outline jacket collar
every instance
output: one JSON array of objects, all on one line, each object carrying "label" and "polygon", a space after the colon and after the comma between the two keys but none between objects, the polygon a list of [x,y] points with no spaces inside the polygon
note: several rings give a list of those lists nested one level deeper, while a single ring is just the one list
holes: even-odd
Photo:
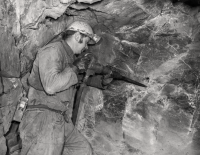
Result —
[{"label": "jacket collar", "polygon": [[70,58],[70,59],[74,60],[75,58],[75,56],[70,46],[63,40],[61,40],[61,42],[67,54]]}]

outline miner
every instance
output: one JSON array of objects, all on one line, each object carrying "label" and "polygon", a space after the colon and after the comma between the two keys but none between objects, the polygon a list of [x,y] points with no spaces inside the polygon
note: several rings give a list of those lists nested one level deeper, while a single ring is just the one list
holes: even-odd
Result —
[{"label": "miner", "polygon": [[28,82],[30,86],[28,96],[29,101],[20,126],[20,136],[22,140],[22,146],[21,155],[92,155],[92,149],[87,141],[74,126],[71,119],[76,88],[76,84],[78,83],[78,74],[86,71],[89,63],[89,59],[85,57],[80,57],[76,59],[74,55],[81,54],[84,50],[88,49],[88,44],[97,43],[101,38],[94,34],[92,28],[86,23],[82,21],[75,21],[69,26],[63,34],[61,40],[52,42],[43,47],[38,50]]}]

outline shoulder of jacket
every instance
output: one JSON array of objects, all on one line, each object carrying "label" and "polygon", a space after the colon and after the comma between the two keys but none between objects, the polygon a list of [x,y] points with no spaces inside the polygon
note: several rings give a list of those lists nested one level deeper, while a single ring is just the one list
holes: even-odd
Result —
[{"label": "shoulder of jacket", "polygon": [[62,44],[59,40],[58,42],[56,42],[50,43],[41,48],[41,49],[45,50],[43,49],[50,48],[60,48]]},{"label": "shoulder of jacket", "polygon": [[53,48],[57,51],[61,51],[62,47],[62,43],[60,42],[52,42],[54,43],[50,43],[43,47],[39,48],[38,52],[46,51],[47,50],[48,52],[48,49]]}]

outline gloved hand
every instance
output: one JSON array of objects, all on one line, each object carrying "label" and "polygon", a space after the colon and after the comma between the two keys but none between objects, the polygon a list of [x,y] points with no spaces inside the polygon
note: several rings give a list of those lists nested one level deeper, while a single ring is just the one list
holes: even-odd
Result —
[{"label": "gloved hand", "polygon": [[113,80],[113,78],[109,77],[107,78],[105,75],[102,81],[102,84],[105,86],[109,85]]},{"label": "gloved hand", "polygon": [[92,71],[93,69],[96,74],[104,75],[111,74],[112,71],[111,71],[109,67],[101,65],[100,63],[93,63],[91,67]]},{"label": "gloved hand", "polygon": [[79,84],[83,82],[84,76],[84,74],[77,74],[78,82]]},{"label": "gloved hand", "polygon": [[112,82],[112,78],[104,78],[104,76],[100,75],[95,75],[97,76],[89,77],[86,83],[89,87],[90,86],[101,89],[106,89],[108,85]]},{"label": "gloved hand", "polygon": [[88,69],[89,64],[91,60],[91,57],[85,56],[86,55],[81,55],[73,62],[73,66],[77,67],[76,68],[75,70],[79,73],[83,73],[87,71],[86,70]]},{"label": "gloved hand", "polygon": [[96,75],[96,76],[89,77],[86,83],[87,86],[96,87],[94,88],[104,89],[104,86],[102,84],[102,77],[104,76],[100,75]]}]

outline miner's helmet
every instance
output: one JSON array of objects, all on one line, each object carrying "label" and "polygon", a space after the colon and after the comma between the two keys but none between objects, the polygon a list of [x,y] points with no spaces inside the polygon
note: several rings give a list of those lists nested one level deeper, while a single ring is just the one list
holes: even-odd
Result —
[{"label": "miner's helmet", "polygon": [[72,23],[71,23],[66,30],[67,31],[76,31],[81,33],[89,37],[90,38],[90,42],[89,40],[88,44],[96,44],[101,38],[101,37],[93,33],[93,31],[91,27],[88,23],[81,21],[76,21]]}]

